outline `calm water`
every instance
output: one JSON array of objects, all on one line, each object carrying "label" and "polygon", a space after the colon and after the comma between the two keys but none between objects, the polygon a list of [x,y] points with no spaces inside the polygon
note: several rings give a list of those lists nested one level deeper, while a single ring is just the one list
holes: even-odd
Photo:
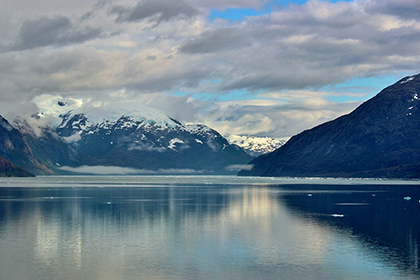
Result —
[{"label": "calm water", "polygon": [[23,179],[0,179],[0,280],[29,279],[280,279],[420,279],[419,241],[420,235],[420,182],[395,181],[288,179],[189,176],[149,177],[42,177]]}]

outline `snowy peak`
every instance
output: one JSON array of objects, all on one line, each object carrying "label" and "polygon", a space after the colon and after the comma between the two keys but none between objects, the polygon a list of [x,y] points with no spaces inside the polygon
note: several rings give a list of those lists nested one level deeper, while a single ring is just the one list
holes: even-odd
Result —
[{"label": "snowy peak", "polygon": [[79,154],[81,163],[85,165],[114,165],[133,168],[150,170],[169,169],[208,170],[204,172],[233,172],[228,167],[247,163],[252,158],[236,145],[232,145],[216,131],[204,125],[185,125],[170,117],[162,114],[149,114],[145,118],[143,112],[133,111],[126,113],[119,113],[110,112],[115,116],[108,119],[96,119],[87,114],[72,111],[62,116],[63,120],[56,130]]},{"label": "snowy peak", "polygon": [[[50,144],[53,137],[30,138],[36,149],[48,162],[49,166],[53,166],[59,172],[66,166],[70,168],[88,166],[114,166],[132,168],[136,169],[139,173],[164,170],[180,170],[194,173],[225,174],[232,174],[238,167],[250,161],[252,157],[239,147],[231,144],[215,130],[201,124],[185,125],[174,118],[158,110],[144,107],[136,103],[130,104],[118,102],[111,104],[105,104],[91,100],[83,100],[79,102],[68,99],[51,98],[47,96],[38,102],[39,113],[31,119],[44,126],[39,128],[43,131],[49,128],[52,133],[44,135],[56,136],[57,143],[50,145],[53,149],[45,149],[41,146],[48,140]],[[61,150],[60,156],[53,156]]]},{"label": "snowy peak", "polygon": [[286,143],[287,139],[278,139],[267,137],[245,136],[231,135],[227,137],[229,142],[232,144],[235,144],[242,148],[252,156],[258,156],[267,153],[272,152]]},{"label": "snowy peak", "polygon": [[109,133],[116,130],[133,130],[140,129],[153,131],[162,130],[185,129],[183,124],[171,117],[158,111],[147,108],[143,110],[133,110],[125,112],[120,109],[112,110],[105,113],[103,110],[98,111],[94,110],[87,113],[78,112],[81,110],[73,110],[65,114],[60,116],[62,120],[60,125],[57,126],[58,133],[66,138],[76,133],[80,135],[84,133],[95,133],[101,130],[107,130]]},{"label": "snowy peak", "polygon": [[[69,121],[79,118],[81,122],[84,122],[85,128],[95,125],[114,125],[120,118],[124,117],[130,119],[130,122],[141,122],[146,126],[154,127],[173,128],[182,126],[182,124],[170,116],[157,109],[147,107],[135,102],[115,102],[109,103],[91,100],[75,99],[59,96],[43,95],[33,101],[39,107],[39,111],[36,116],[37,119],[45,119],[49,125],[55,128],[66,126]],[[84,120],[82,121],[82,114]]]}]

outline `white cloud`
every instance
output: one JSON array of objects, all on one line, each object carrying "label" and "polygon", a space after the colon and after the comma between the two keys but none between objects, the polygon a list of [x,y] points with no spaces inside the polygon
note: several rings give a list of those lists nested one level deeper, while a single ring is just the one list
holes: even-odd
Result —
[{"label": "white cloud", "polygon": [[74,167],[64,166],[59,168],[61,169],[61,170],[74,173],[93,174],[103,175],[110,174],[114,175],[119,174],[146,174],[153,173],[153,171],[136,169],[124,167],[114,166],[86,166]]},{"label": "white cloud", "polygon": [[305,93],[305,91],[284,91],[286,92],[272,93],[269,94],[270,99],[266,99],[265,95],[258,97],[261,99],[229,101],[213,103],[213,109],[208,111],[200,116],[202,121],[215,129],[224,135],[230,135],[234,134],[241,135],[267,136],[274,137],[290,137],[304,130],[347,113],[356,108],[361,102],[347,102],[339,103],[326,100],[323,96],[324,92],[313,92]]},{"label": "white cloud", "polygon": [[253,168],[253,164],[249,164],[245,165],[232,165],[225,167],[226,170],[232,172],[238,172],[242,170],[246,170],[248,171],[252,169]]},{"label": "white cloud", "polygon": [[111,175],[119,175],[138,174],[136,175],[143,174],[196,174],[203,173],[203,170],[185,169],[160,169],[156,171],[152,170],[142,169],[137,169],[124,167],[114,166],[84,166],[74,167],[64,166],[59,168],[62,170],[73,173],[82,174]]}]

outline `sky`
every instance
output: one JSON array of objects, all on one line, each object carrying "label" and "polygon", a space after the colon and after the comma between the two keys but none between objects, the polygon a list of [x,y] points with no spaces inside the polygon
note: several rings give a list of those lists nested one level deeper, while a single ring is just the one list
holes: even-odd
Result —
[{"label": "sky", "polygon": [[46,100],[59,100],[75,102],[86,109],[121,102],[128,102],[161,110],[185,123],[204,123],[225,135],[234,134],[285,138],[349,112],[387,86],[406,76],[420,73],[420,0],[355,0],[351,1],[291,0],[39,0],[1,0],[0,8],[0,114],[10,120],[16,117],[27,117],[41,110]]}]

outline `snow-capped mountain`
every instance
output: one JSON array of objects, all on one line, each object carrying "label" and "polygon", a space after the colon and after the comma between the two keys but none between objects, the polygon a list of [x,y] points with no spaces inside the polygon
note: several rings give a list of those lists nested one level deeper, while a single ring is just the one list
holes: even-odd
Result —
[{"label": "snow-capped mountain", "polygon": [[271,152],[275,150],[280,147],[286,143],[287,139],[279,139],[267,137],[245,136],[235,135],[227,136],[228,141],[232,144],[238,145],[239,147],[243,148],[246,152],[252,156],[257,156]]},{"label": "snow-capped mountain", "polygon": [[99,166],[112,166],[127,167],[142,170],[165,170],[174,169],[193,170],[194,172],[227,173],[230,166],[244,164],[252,158],[242,149],[235,144],[231,144],[216,131],[204,125],[186,125],[167,115],[157,110],[141,108],[125,111],[119,108],[107,110],[93,110],[85,114],[79,109],[74,109],[60,116],[61,122],[55,129],[56,133],[78,152],[78,165]]}]

